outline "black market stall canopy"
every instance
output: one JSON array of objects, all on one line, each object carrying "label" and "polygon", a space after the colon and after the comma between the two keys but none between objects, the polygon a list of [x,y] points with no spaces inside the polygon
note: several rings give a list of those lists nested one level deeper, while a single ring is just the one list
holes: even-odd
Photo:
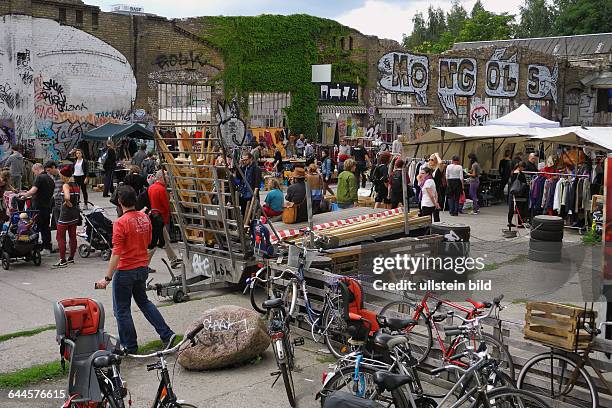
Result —
[{"label": "black market stall canopy", "polygon": [[154,140],[153,133],[144,127],[138,124],[116,124],[108,123],[93,129],[82,134],[82,140],[103,142],[108,140],[117,141],[124,138],[129,138],[147,140]]}]

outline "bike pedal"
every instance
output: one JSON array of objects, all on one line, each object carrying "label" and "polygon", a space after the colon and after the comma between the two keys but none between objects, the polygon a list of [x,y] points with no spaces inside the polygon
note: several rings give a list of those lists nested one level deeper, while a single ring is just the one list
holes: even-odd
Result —
[{"label": "bike pedal", "polygon": [[279,371],[275,372],[271,372],[270,375],[271,376],[280,376],[281,374],[281,372]]},{"label": "bike pedal", "polygon": [[305,343],[305,341],[303,337],[301,337],[293,340],[293,345],[296,346],[303,346]]}]

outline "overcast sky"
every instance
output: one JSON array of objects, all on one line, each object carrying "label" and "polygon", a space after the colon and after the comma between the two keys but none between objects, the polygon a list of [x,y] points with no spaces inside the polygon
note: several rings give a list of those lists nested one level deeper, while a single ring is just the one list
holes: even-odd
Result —
[{"label": "overcast sky", "polygon": [[[185,17],[215,15],[244,15],[304,13],[333,19],[367,34],[375,35],[382,38],[389,38],[401,41],[402,34],[412,32],[412,18],[417,11],[426,12],[429,5],[449,10],[451,6],[451,0],[290,0],[122,0],[85,0],[85,3],[100,6],[103,11],[109,11],[112,4],[123,4],[141,6],[148,12],[167,17]],[[481,0],[486,10],[497,12],[506,12],[517,15],[519,7],[525,0]],[[463,5],[469,12],[476,0],[462,0]]]}]

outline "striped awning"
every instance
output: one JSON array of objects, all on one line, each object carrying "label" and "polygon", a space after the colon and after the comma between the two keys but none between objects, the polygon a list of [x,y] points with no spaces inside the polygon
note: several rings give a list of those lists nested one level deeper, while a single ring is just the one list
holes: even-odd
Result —
[{"label": "striped awning", "polygon": [[379,114],[384,118],[405,118],[411,115],[432,115],[434,112],[433,108],[425,107],[394,106],[396,107],[379,107],[378,110]]},{"label": "striped awning", "polygon": [[319,105],[316,111],[320,114],[333,114],[337,113],[342,114],[366,114],[368,109],[364,106],[339,105]]}]

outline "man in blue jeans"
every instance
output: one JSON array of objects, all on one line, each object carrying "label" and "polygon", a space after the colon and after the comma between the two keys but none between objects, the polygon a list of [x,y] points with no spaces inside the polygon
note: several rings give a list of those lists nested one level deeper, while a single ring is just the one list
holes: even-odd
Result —
[{"label": "man in blue jeans", "polygon": [[117,321],[121,346],[127,349],[128,353],[136,353],[138,348],[137,335],[131,313],[131,298],[133,297],[137,305],[145,317],[155,329],[165,346],[170,341],[174,333],[169,327],[154,304],[148,300],[146,293],[146,283],[149,272],[148,246],[152,236],[152,228],[148,216],[142,212],[135,210],[136,200],[136,192],[131,186],[121,185],[117,190],[118,201],[123,211],[123,215],[113,224],[113,251],[105,278],[95,283],[97,289],[104,289],[112,280],[113,310]]}]

